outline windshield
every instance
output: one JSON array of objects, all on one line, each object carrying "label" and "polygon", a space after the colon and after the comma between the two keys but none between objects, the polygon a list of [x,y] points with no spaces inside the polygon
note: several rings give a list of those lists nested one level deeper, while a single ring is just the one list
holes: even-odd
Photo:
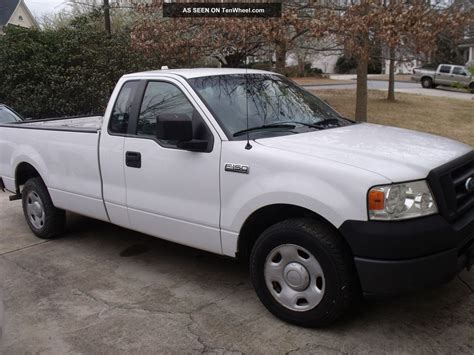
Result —
[{"label": "windshield", "polygon": [[[285,134],[297,133],[311,130],[342,126],[350,124],[350,121],[343,118],[329,106],[321,100],[280,75],[266,74],[235,74],[193,78],[189,81],[219,122],[224,130],[230,138],[239,136],[242,131],[261,134],[263,129],[268,134],[275,130],[287,131]],[[259,127],[263,128],[262,130],[254,129]],[[248,126],[247,123],[247,109],[248,111]],[[294,129],[297,125],[298,129]]]}]

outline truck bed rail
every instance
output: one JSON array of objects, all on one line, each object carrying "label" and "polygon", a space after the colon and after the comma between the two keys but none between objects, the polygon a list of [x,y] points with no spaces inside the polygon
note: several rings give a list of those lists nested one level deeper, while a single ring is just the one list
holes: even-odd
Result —
[{"label": "truck bed rail", "polygon": [[64,117],[43,119],[31,120],[2,124],[1,123],[0,127],[28,129],[51,130],[56,131],[67,131],[87,133],[95,133],[101,130],[103,116],[78,116],[76,117]]}]

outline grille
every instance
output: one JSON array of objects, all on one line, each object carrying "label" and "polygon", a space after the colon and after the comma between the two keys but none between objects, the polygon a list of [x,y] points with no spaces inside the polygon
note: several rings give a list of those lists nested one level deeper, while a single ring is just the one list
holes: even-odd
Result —
[{"label": "grille", "polygon": [[474,192],[468,192],[466,189],[466,180],[470,177],[474,177],[474,151],[471,152],[446,164],[431,171],[428,177],[428,181],[435,197],[440,214],[444,216],[447,220],[452,221],[458,220],[468,213],[474,211]]}]

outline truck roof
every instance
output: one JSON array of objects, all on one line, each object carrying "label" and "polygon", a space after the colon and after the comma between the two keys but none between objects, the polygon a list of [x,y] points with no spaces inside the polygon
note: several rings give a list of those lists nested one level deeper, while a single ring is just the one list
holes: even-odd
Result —
[{"label": "truck roof", "polygon": [[167,69],[151,71],[139,72],[135,73],[127,74],[122,77],[126,78],[151,77],[166,74],[172,74],[177,75],[183,77],[187,79],[199,77],[210,76],[222,75],[241,74],[275,74],[279,75],[279,74],[267,71],[262,70],[239,68],[194,68],[190,69]]}]

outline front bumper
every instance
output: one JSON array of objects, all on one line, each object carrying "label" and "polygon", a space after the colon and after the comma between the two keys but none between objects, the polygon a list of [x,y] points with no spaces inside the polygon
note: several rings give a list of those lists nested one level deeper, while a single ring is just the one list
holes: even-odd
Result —
[{"label": "front bumper", "polygon": [[463,269],[470,266],[474,261],[474,209],[454,223],[448,223],[440,214],[416,219],[393,222],[365,221],[347,221],[339,228],[352,250],[362,289],[365,294],[382,295],[402,293],[434,287],[450,280]]}]

